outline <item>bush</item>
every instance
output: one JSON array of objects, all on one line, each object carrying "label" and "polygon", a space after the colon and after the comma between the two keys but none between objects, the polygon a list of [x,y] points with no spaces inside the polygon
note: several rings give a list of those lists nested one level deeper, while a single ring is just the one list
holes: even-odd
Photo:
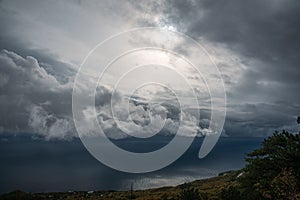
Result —
[{"label": "bush", "polygon": [[179,200],[204,200],[200,194],[198,190],[199,189],[190,188],[186,188],[188,189],[183,189],[180,193],[177,198]]},{"label": "bush", "polygon": [[220,194],[220,196],[221,200],[238,200],[242,199],[240,191],[235,187],[231,186],[227,189],[223,189]]}]

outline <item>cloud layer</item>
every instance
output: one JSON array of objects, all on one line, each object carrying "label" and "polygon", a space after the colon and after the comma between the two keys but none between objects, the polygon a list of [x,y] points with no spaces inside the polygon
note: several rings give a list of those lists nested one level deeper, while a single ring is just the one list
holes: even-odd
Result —
[{"label": "cloud layer", "polygon": [[[54,138],[69,139],[76,136],[76,132],[72,116],[71,103],[72,96],[73,78],[69,77],[70,81],[66,83],[62,83],[57,80],[55,75],[51,75],[35,58],[31,56],[23,57],[15,53],[6,50],[2,50],[0,56],[1,72],[2,79],[1,86],[1,113],[6,113],[1,115],[1,127],[4,132],[28,132],[50,139]],[[95,102],[99,124],[106,135],[115,139],[131,136],[146,137],[154,133],[172,135],[176,134],[177,130],[180,125],[179,119],[180,115],[188,120],[181,125],[186,130],[184,136],[191,136],[194,134],[202,134],[200,127],[195,127],[188,121],[196,122],[196,118],[190,113],[181,113],[179,109],[179,105],[172,105],[172,102],[150,105],[147,101],[141,102],[135,99],[129,100],[129,110],[127,109],[128,105],[128,97],[119,94],[120,97],[114,105],[115,117],[112,113],[111,101],[113,90],[106,86],[99,86],[96,93]],[[83,112],[86,119],[84,120],[89,120],[91,116],[91,108],[86,108]],[[89,129],[93,130],[97,129],[97,125],[91,123]],[[100,131],[95,134],[100,134]]]},{"label": "cloud layer", "polygon": [[[50,3],[46,1],[0,1],[0,23],[1,27],[0,42],[0,131],[14,133],[20,132],[33,133],[47,139],[56,138],[68,139],[76,136],[71,108],[72,86],[77,69],[84,57],[92,47],[113,34],[139,26],[154,26],[183,32],[191,36],[202,44],[216,62],[224,79],[227,95],[227,115],[224,133],[230,136],[263,136],[271,134],[274,129],[285,129],[296,131],[295,117],[300,114],[300,69],[300,2],[296,0],[252,1],[242,1],[233,0],[222,2],[212,0],[190,1],[173,1],[141,2],[126,1],[121,5],[119,1],[100,1],[94,2],[74,1]],[[160,105],[149,114],[150,105],[131,100],[130,111],[134,119],[130,120],[127,115],[121,119],[124,129],[134,131],[147,126],[150,117],[159,124],[166,114],[166,119],[162,134],[174,134],[178,127],[178,106],[172,101]],[[117,127],[110,109],[111,88],[104,86],[97,89],[96,102],[99,122],[110,137],[117,138],[127,137]],[[200,126],[196,127],[185,124],[187,130],[201,134],[210,133],[206,129],[210,116],[209,108],[204,108],[201,112]],[[185,113],[193,122],[195,110]],[[125,106],[120,99],[119,110],[122,111]],[[191,73],[189,78],[195,80],[200,78]],[[163,97],[163,92],[156,95]],[[90,116],[87,108],[86,117]]]}]

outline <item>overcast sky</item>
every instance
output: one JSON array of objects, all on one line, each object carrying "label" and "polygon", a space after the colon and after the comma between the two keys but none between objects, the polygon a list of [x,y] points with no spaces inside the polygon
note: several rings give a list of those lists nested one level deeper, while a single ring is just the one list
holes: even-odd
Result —
[{"label": "overcast sky", "polygon": [[[0,129],[0,133],[29,133],[50,139],[54,138],[69,139],[76,135],[72,116],[72,87],[77,70],[85,57],[98,43],[115,34],[138,27],[156,27],[185,33],[203,45],[218,66],[224,82],[227,96],[227,113],[223,134],[229,136],[265,136],[271,134],[275,129],[297,131],[296,116],[300,114],[300,2],[296,0],[258,0],[240,1],[236,0],[224,1],[208,0],[202,1],[190,0],[150,1],[75,1],[1,0],[0,5]],[[178,122],[177,112],[178,106],[174,101],[166,101],[167,97],[173,99],[172,92],[156,88],[154,93],[150,93],[153,87],[136,94],[137,98],[148,97],[141,102],[131,101],[131,112],[135,122],[123,118],[125,128],[135,131],[149,122],[150,117],[159,122],[164,113],[168,113],[166,124],[163,132],[169,134],[175,133]],[[110,136],[117,138],[124,136],[112,120],[108,102],[112,92],[110,86],[104,85],[97,88],[96,103],[100,123]],[[155,109],[152,117],[146,100],[156,95],[156,100],[163,99],[164,103]],[[204,127],[195,127],[185,124],[185,129],[205,133]],[[204,110],[204,118],[199,121],[207,124],[208,117]],[[187,76],[191,80],[199,79],[190,72]],[[118,51],[119,46],[112,46],[109,50]],[[186,72],[187,67],[182,63],[182,73]],[[186,117],[193,121],[195,116],[192,114]],[[181,95],[189,96],[186,91],[181,90]],[[164,76],[170,72],[161,72]],[[118,70],[110,72],[114,75]],[[201,100],[207,99],[205,94]]]}]

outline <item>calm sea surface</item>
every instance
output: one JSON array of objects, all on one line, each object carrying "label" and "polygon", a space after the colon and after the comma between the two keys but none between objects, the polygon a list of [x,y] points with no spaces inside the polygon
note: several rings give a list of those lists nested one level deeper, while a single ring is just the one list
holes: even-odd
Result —
[{"label": "calm sea surface", "polygon": [[[263,140],[263,138],[221,138],[211,153],[203,159],[199,159],[197,155],[203,139],[197,138],[186,153],[179,159],[166,168],[155,172],[142,174],[130,174],[121,172],[108,168],[92,157],[83,146],[80,140],[66,141],[45,141],[37,139],[33,139],[28,136],[18,136],[0,135],[0,193],[3,193],[18,189],[30,192],[64,191],[87,190],[104,190],[108,189],[119,190],[129,190],[132,182],[134,189],[141,189],[171,185],[175,185],[199,179],[215,176],[219,173],[224,171],[243,168],[245,164],[244,159],[245,154],[257,148]],[[162,147],[169,142],[171,138],[159,136],[148,140],[127,139],[115,141],[116,144],[125,149],[137,152],[144,152]]]}]

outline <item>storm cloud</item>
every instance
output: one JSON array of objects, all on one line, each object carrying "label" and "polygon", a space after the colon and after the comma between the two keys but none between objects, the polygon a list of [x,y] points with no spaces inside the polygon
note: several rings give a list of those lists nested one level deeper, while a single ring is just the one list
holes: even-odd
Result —
[{"label": "storm cloud", "polygon": [[[224,132],[230,136],[265,136],[270,134],[276,129],[298,130],[295,125],[296,116],[300,114],[300,69],[300,2],[296,0],[267,0],[241,1],[233,0],[221,2],[216,0],[186,1],[175,0],[151,2],[145,1],[138,2],[100,1],[95,2],[73,1],[62,2],[38,1],[4,1],[0,1],[0,23],[1,27],[0,40],[0,122],[1,132],[22,133],[33,133],[46,139],[57,138],[69,139],[76,136],[72,114],[72,86],[78,67],[91,48],[113,34],[136,27],[152,26],[174,30],[185,33],[201,43],[216,62],[222,74],[227,94],[227,114]],[[126,137],[117,127],[111,114],[109,103],[112,93],[109,87],[104,86],[99,88],[96,99],[99,123],[111,137],[120,138]],[[131,101],[131,113],[135,120],[130,122],[128,118],[123,119],[125,129],[135,130],[139,127],[146,126],[149,120],[148,104],[143,105]],[[178,111],[170,102],[157,108],[156,113],[152,113],[154,120],[161,121],[160,111],[165,109],[167,116],[166,126],[163,130],[164,134],[175,134],[178,126]],[[187,129],[191,129],[201,135],[207,131],[204,126],[192,127],[186,124]],[[209,119],[208,111],[200,121],[205,125]],[[190,78],[197,79],[192,73]],[[192,113],[189,118],[194,121]]]},{"label": "storm cloud", "polygon": [[56,137],[63,138],[72,133],[70,127],[72,125],[70,97],[72,88],[70,83],[61,83],[53,76],[40,66],[38,62],[34,57],[28,56],[25,58],[15,53],[3,49],[0,54],[1,72],[2,79],[1,88],[1,125],[4,131],[15,132],[31,132],[43,135],[47,138]]},{"label": "storm cloud", "polygon": [[[271,1],[237,1],[233,0],[224,2],[214,1],[175,1],[166,1],[164,11],[165,21],[179,25],[179,29],[196,38],[208,40],[215,45],[221,45],[232,52],[232,57],[239,57],[239,62],[243,64],[243,69],[237,82],[232,83],[226,82],[227,87],[230,88],[227,92],[228,98],[228,110],[225,129],[228,134],[235,135],[267,135],[272,133],[274,129],[280,129],[284,128],[295,131],[295,120],[300,111],[299,108],[300,96],[298,91],[300,91],[300,72],[299,68],[300,60],[300,2],[292,0],[285,1],[281,0]],[[233,67],[229,65],[224,67],[228,68]],[[237,76],[237,74],[231,74],[231,76]]]},{"label": "storm cloud", "polygon": [[[1,114],[1,125],[3,132],[27,132],[50,139],[54,138],[59,139],[70,139],[77,136],[72,116],[72,83],[73,77],[69,77],[70,81],[66,83],[59,82],[56,77],[49,72],[32,56],[23,57],[11,51],[3,50],[0,55],[1,71]],[[116,118],[112,113],[111,101],[113,90],[106,86],[99,86],[96,91],[95,104],[97,111],[98,121],[102,128],[104,133],[111,138],[117,139],[121,138],[128,137],[126,133],[131,132],[130,136],[146,136],[156,131],[161,134],[175,135],[179,126],[179,117],[180,111],[178,107],[167,102],[161,105],[150,107],[148,102],[141,103],[136,100],[130,100],[130,115],[126,115],[127,102],[121,101],[120,96],[117,100],[116,108],[120,114],[120,118]],[[189,119],[183,126],[188,136],[189,133],[200,134],[202,129],[192,126],[188,121],[196,121],[195,117],[190,114],[180,113]],[[83,110],[87,121],[91,116],[91,107]],[[95,124],[90,124],[89,129],[94,129],[98,127]],[[146,127],[151,121],[155,125],[152,128]],[[115,123],[118,119],[119,124]],[[118,93],[118,91],[113,92]]]}]

